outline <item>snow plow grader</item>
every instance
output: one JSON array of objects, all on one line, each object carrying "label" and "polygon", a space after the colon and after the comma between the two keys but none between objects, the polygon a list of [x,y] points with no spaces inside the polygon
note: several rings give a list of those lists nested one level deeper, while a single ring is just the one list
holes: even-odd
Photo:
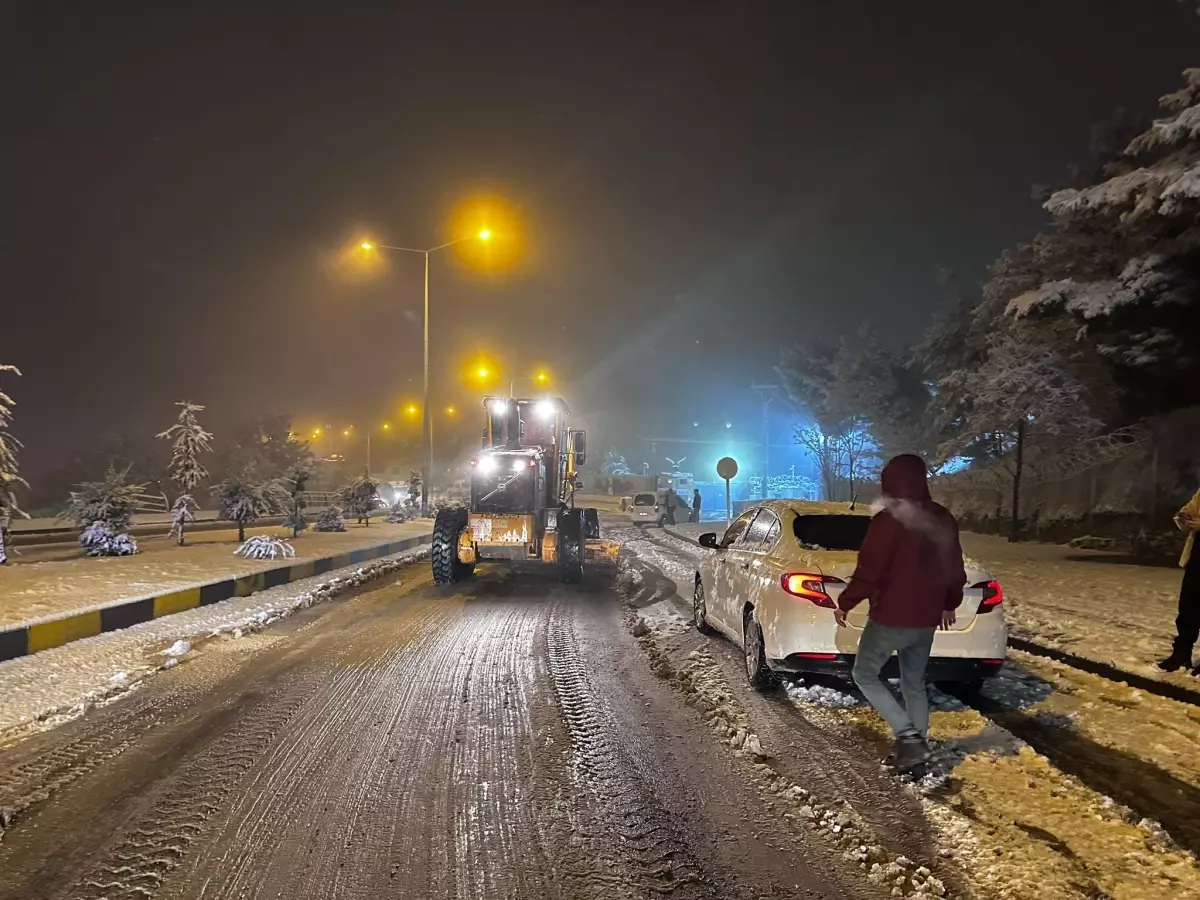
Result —
[{"label": "snow plow grader", "polygon": [[484,400],[485,420],[481,453],[471,461],[469,508],[441,509],[436,516],[431,550],[434,581],[439,584],[451,584],[471,576],[479,561],[539,562],[556,567],[562,583],[579,583],[587,566],[616,567],[619,543],[601,538],[597,510],[575,507],[574,495],[581,486],[576,469],[586,461],[586,434],[568,425],[569,410],[562,398],[520,399],[492,396]]}]

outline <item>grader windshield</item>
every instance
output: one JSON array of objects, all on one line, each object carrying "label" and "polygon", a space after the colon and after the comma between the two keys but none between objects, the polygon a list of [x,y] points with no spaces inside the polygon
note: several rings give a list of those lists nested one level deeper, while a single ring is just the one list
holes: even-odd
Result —
[{"label": "grader windshield", "polygon": [[555,445],[562,428],[563,415],[568,413],[565,402],[558,398],[522,399],[496,397],[486,399],[487,425],[483,437],[483,449],[514,450],[525,448],[547,448]]}]

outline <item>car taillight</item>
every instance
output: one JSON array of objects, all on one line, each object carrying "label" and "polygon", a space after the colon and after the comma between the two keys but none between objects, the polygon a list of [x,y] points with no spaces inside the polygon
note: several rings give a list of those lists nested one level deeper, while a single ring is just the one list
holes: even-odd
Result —
[{"label": "car taillight", "polygon": [[978,608],[977,613],[985,613],[995,608],[1003,603],[1003,592],[1000,585],[996,580],[978,583],[972,586],[973,588],[982,589],[983,593],[982,599]]},{"label": "car taillight", "polygon": [[836,605],[825,589],[825,584],[846,584],[843,580],[834,576],[806,573],[788,573],[781,576],[781,588],[789,594],[808,600],[818,606],[825,608],[834,609]]}]

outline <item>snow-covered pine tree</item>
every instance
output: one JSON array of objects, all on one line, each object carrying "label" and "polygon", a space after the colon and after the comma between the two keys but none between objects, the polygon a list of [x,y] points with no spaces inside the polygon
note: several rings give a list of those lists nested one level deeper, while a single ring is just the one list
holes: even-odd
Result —
[{"label": "snow-covered pine tree", "polygon": [[370,517],[378,511],[378,483],[365,471],[354,480],[340,490],[339,497],[342,507],[346,514],[353,516],[361,523],[368,526]]},{"label": "snow-covered pine tree", "polygon": [[336,506],[322,508],[316,517],[315,528],[316,532],[345,532],[347,528],[341,508]]},{"label": "snow-covered pine tree", "polygon": [[256,468],[252,465],[238,475],[227,478],[216,487],[218,514],[221,519],[235,523],[238,528],[238,539],[240,543],[245,543],[245,528],[261,518],[282,513],[287,503],[286,493],[275,479],[262,479],[257,476]]},{"label": "snow-covered pine tree", "polygon": [[179,545],[184,545],[184,532],[187,525],[195,521],[197,512],[199,507],[197,502],[189,492],[178,496],[171,507],[171,527],[168,536],[177,538]]},{"label": "snow-covered pine tree", "polygon": [[[28,516],[19,508],[16,497],[16,488],[27,485],[19,475],[17,454],[20,444],[7,429],[12,422],[12,410],[15,405],[14,401],[4,391],[0,389],[0,565],[7,561],[7,534],[13,518]],[[0,373],[21,374],[15,366],[0,364]]]},{"label": "snow-covered pine tree", "polygon": [[309,462],[303,461],[296,464],[285,474],[280,483],[287,496],[286,516],[283,525],[291,529],[293,540],[309,526],[309,520],[304,512],[307,505],[304,495],[307,490],[307,484],[313,473]]},{"label": "snow-covered pine tree", "polygon": [[182,493],[176,500],[172,508],[172,523],[170,535],[177,538],[179,544],[183,545],[186,524],[194,521],[198,505],[192,495],[196,487],[208,477],[208,472],[199,461],[200,454],[211,451],[212,435],[199,425],[195,414],[206,408],[187,401],[180,401],[175,404],[181,408],[176,424],[158,434],[158,438],[172,441],[172,459],[169,467],[170,477],[180,488]]},{"label": "snow-covered pine tree", "polygon": [[1160,99],[1165,115],[1130,142],[1091,184],[1057,191],[1043,205],[1055,218],[1055,228],[1020,249],[1019,281],[1002,294],[1008,319],[1020,321],[1057,348],[1070,345],[1074,375],[1091,383],[1094,370],[1106,376],[1093,390],[1093,394],[1117,393],[1120,408],[1108,424],[1122,424],[1151,414],[1200,403],[1200,345],[1187,336],[1200,333],[1200,68],[1185,70],[1183,88]]},{"label": "snow-covered pine tree", "polygon": [[422,484],[420,471],[414,470],[410,470],[410,476],[407,483],[408,491],[408,506],[417,508],[420,504],[421,484]]},{"label": "snow-covered pine tree", "polygon": [[105,556],[130,555],[137,552],[137,544],[128,534],[137,505],[138,494],[145,489],[145,484],[130,484],[128,480],[129,468],[120,469],[110,466],[103,481],[80,483],[76,491],[71,492],[70,499],[62,517],[73,521],[81,531],[80,542],[88,556]]},{"label": "snow-covered pine tree", "polygon": [[392,524],[399,524],[409,521],[413,516],[412,508],[405,503],[397,502],[388,508],[385,518],[385,522]]}]

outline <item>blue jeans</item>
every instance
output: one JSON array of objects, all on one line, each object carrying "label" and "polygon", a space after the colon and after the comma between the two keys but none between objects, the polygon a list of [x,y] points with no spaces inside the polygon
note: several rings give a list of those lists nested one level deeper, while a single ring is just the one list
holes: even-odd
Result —
[{"label": "blue jeans", "polygon": [[[852,678],[866,698],[887,722],[896,738],[925,737],[929,727],[929,705],[925,682],[925,675],[936,628],[908,628],[888,626],[869,619],[860,639]],[[881,671],[894,652],[898,655],[901,694],[905,700],[902,707],[881,677]]]}]

